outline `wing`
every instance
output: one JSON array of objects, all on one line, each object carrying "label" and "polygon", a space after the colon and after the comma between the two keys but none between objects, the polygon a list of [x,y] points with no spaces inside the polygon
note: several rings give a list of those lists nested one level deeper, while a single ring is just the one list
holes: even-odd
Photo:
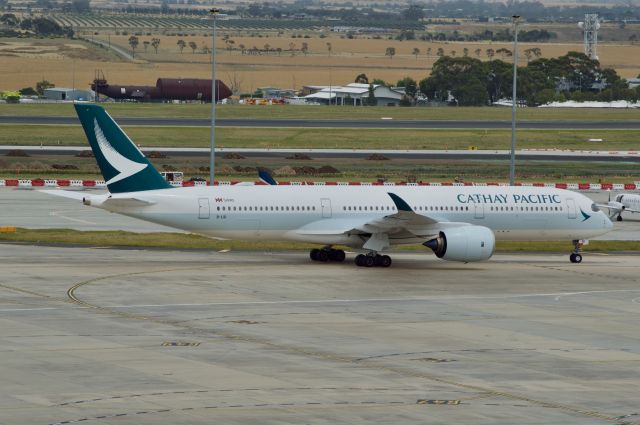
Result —
[{"label": "wing", "polygon": [[387,193],[396,205],[397,213],[370,220],[363,220],[358,218],[340,219],[325,219],[310,223],[296,230],[296,234],[321,236],[355,234],[368,237],[362,248],[380,251],[390,248],[390,240],[413,239],[417,238],[427,240],[432,238],[445,228],[468,226],[469,223],[448,222],[434,217],[415,213],[403,199],[394,193]]}]

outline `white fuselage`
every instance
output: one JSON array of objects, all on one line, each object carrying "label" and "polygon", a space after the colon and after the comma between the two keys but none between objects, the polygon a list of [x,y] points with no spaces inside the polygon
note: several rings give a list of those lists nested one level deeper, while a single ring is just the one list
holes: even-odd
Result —
[{"label": "white fuselage", "polygon": [[626,193],[616,195],[615,201],[620,203],[625,210],[633,212],[640,211],[640,195],[636,194]]},{"label": "white fuselage", "polygon": [[[438,225],[446,226],[447,222],[462,222],[489,228],[494,232],[496,239],[509,240],[566,240],[587,239],[606,233],[613,227],[606,214],[592,207],[593,201],[580,194],[562,189],[530,187],[406,186],[303,186],[225,186],[178,188],[110,195],[115,200],[120,197],[141,199],[150,205],[134,205],[103,202],[109,195],[91,197],[91,205],[144,220],[212,237],[248,240],[288,240],[327,244],[343,244],[359,248],[365,240],[362,234],[342,233],[342,229],[349,229],[350,224],[361,224],[396,213],[396,206],[388,194],[393,193],[402,198],[416,213],[438,221],[431,229],[437,232]],[[395,237],[390,244],[418,243],[426,241],[421,237]],[[307,234],[298,230],[310,225],[314,226],[315,234]]]}]

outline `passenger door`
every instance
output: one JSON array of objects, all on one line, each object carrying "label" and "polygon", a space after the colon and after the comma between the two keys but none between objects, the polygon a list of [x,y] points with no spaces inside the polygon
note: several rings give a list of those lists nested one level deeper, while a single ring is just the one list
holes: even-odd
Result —
[{"label": "passenger door", "polygon": [[210,217],[210,210],[209,199],[207,198],[199,198],[198,201],[198,218],[201,219],[209,219]]},{"label": "passenger door", "polygon": [[331,200],[328,198],[321,198],[321,202],[322,218],[332,218]]}]

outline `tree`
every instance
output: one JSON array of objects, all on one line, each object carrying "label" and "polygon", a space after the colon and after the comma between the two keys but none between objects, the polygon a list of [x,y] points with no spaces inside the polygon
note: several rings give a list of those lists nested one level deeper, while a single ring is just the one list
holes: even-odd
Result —
[{"label": "tree", "polygon": [[450,53],[451,58],[452,57],[455,57],[457,52],[454,50],[453,49]]},{"label": "tree", "polygon": [[526,49],[524,50],[524,54],[527,60],[527,62],[528,64],[533,56],[533,52],[531,48],[530,49]]},{"label": "tree", "polygon": [[408,8],[402,11],[402,15],[405,20],[412,21],[421,21],[424,16],[422,5],[415,4],[408,7]]},{"label": "tree", "polygon": [[289,49],[292,57],[296,55],[295,54],[296,44],[294,42],[290,42],[289,45]]},{"label": "tree", "polygon": [[504,48],[499,48],[501,49],[497,49],[495,53],[500,54],[501,54],[503,59],[507,58],[505,57],[510,57],[513,55],[511,50]]},{"label": "tree", "polygon": [[478,58],[480,58],[482,51],[482,49],[478,48],[474,50],[474,52]]},{"label": "tree", "polygon": [[388,85],[384,80],[377,78],[373,80],[372,83],[374,85],[388,86]]},{"label": "tree", "polygon": [[192,48],[192,54],[195,54],[195,52],[197,49],[197,43],[193,41],[190,41],[188,44],[190,48],[191,50]]},{"label": "tree", "polygon": [[326,44],[328,52],[328,56],[330,57],[332,52],[332,44],[331,42],[327,42]]},{"label": "tree", "polygon": [[50,88],[54,88],[55,86],[56,85],[46,80],[43,80],[36,83],[36,90],[37,94],[41,96],[44,94],[44,90]]},{"label": "tree", "polygon": [[10,27],[14,27],[18,25],[19,23],[19,19],[12,13],[6,13],[1,16],[0,17],[0,22]]},{"label": "tree", "polygon": [[239,44],[238,47],[240,48],[242,56],[243,55],[244,55],[246,51],[246,46],[243,44]]},{"label": "tree", "polygon": [[177,44],[179,48],[181,55],[183,52],[183,50],[186,46],[186,42],[184,40],[180,39],[177,42]]},{"label": "tree", "polygon": [[363,73],[358,75],[357,75],[354,82],[357,83],[365,84],[369,84],[369,81],[367,76],[365,76],[367,75]]},{"label": "tree", "polygon": [[148,47],[150,44],[150,42],[146,40],[144,42],[143,40],[143,45],[145,53],[147,52]]},{"label": "tree", "polygon": [[[438,59],[433,65],[431,75],[419,82],[420,91],[430,98],[442,101],[447,101],[450,93],[454,94],[459,103],[461,100],[466,106],[476,101],[478,106],[486,105],[488,97],[486,85],[487,77],[487,70],[484,64],[478,59],[468,57],[454,58],[445,56]],[[471,88],[478,89],[478,83],[481,84],[481,94],[474,96],[469,92]],[[457,91],[458,97],[453,93]],[[469,83],[473,80],[473,84]]]},{"label": "tree", "polygon": [[90,13],[91,11],[90,5],[90,1],[88,0],[73,0],[71,4],[72,12],[80,14]]},{"label": "tree", "polygon": [[308,44],[307,42],[303,42],[301,46],[301,50],[305,56],[308,54],[309,49]]},{"label": "tree", "polygon": [[135,50],[138,46],[139,44],[139,40],[137,36],[130,36],[128,40],[128,42],[132,50],[132,56],[135,57]]},{"label": "tree", "polygon": [[416,47],[414,47],[412,51],[412,53],[415,57],[417,62],[418,56],[420,53],[420,49]]},{"label": "tree", "polygon": [[396,49],[393,47],[387,47],[386,50],[385,54],[387,57],[388,55],[391,60],[393,57],[396,53]]},{"label": "tree", "polygon": [[156,54],[158,53],[158,48],[160,44],[160,39],[158,38],[154,38],[151,40],[151,44],[154,49]]},{"label": "tree", "polygon": [[265,43],[263,47],[264,47],[264,50],[268,55],[271,49],[271,47],[269,43]]},{"label": "tree", "polygon": [[440,58],[444,56],[444,49],[442,48],[438,48],[436,54]]},{"label": "tree", "polygon": [[463,55],[464,57],[468,57],[469,55],[469,49],[465,47],[464,49],[463,47]]},{"label": "tree", "polygon": [[414,98],[416,94],[417,90],[417,82],[413,79],[410,77],[405,77],[397,82],[396,86],[399,87],[404,87],[406,95],[412,98]]},{"label": "tree", "polygon": [[495,55],[495,50],[491,48],[487,48],[489,49],[486,49],[486,54],[489,59],[489,61],[491,61]]},{"label": "tree", "polygon": [[36,90],[33,89],[33,87],[27,87],[19,90],[19,93],[24,96],[34,96],[38,94]]},{"label": "tree", "polygon": [[430,57],[432,53],[432,49],[430,46],[428,49],[427,47],[427,51],[426,53],[427,57]]},{"label": "tree", "polygon": [[480,80],[473,78],[451,91],[459,106],[480,106],[487,105],[488,101],[488,96],[484,85]]}]

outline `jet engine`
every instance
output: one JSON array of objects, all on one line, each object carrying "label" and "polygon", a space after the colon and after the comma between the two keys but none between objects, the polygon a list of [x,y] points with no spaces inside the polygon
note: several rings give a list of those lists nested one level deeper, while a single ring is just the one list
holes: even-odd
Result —
[{"label": "jet engine", "polygon": [[495,248],[495,237],[493,233],[489,228],[481,226],[463,226],[461,227],[448,229],[440,232],[438,236],[428,241],[423,243],[423,245],[433,250],[436,256],[445,260],[465,262],[480,261],[488,260],[493,255]]}]

